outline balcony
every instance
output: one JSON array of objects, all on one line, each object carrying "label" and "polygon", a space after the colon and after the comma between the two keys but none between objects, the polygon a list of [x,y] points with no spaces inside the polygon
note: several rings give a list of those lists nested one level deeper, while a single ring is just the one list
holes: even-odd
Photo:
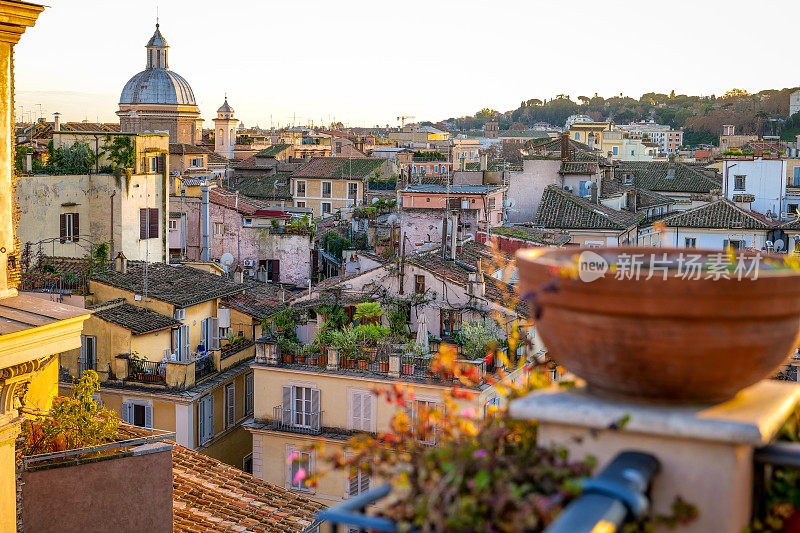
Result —
[{"label": "balcony", "polygon": [[297,411],[289,407],[285,408],[281,405],[278,405],[273,408],[273,419],[267,424],[270,429],[310,435],[318,435],[322,433],[323,425],[323,417],[324,411],[319,410],[305,411]]},{"label": "balcony", "polygon": [[211,354],[207,354],[199,357],[194,361],[195,383],[214,372],[214,361]]},{"label": "balcony", "polygon": [[128,380],[144,383],[159,384],[166,385],[166,363],[162,362],[156,362],[144,360],[139,360],[129,359],[129,369]]}]

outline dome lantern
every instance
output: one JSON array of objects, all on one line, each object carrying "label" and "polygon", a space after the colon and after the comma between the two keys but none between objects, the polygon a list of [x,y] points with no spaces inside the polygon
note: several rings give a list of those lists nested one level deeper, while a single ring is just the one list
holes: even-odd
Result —
[{"label": "dome lantern", "polygon": [[161,33],[159,29],[159,25],[157,22],[155,32],[149,41],[146,46],[147,50],[147,69],[161,68],[168,69],[168,50],[169,46]]}]

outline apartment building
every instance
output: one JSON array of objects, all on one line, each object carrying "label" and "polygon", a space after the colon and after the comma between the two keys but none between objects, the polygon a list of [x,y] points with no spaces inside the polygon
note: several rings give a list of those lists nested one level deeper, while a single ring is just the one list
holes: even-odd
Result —
[{"label": "apartment building", "polygon": [[[74,146],[75,142],[85,144],[98,156],[91,173],[66,175],[25,175],[16,180],[15,195],[19,210],[19,240],[24,254],[37,254],[40,250],[49,255],[65,257],[83,257],[100,244],[107,243],[112,253],[122,251],[130,260],[163,261],[167,260],[167,219],[169,211],[169,194],[168,135],[164,133],[139,133],[53,132],[54,148]],[[134,151],[132,168],[110,172],[109,145],[114,142],[126,144]]]},{"label": "apartment building", "polygon": [[671,126],[658,124],[653,121],[645,121],[643,122],[631,123],[624,125],[617,125],[618,128],[634,136],[644,140],[646,135],[648,141],[657,145],[660,153],[667,154],[675,154],[683,144],[683,130],[673,130]]},{"label": "apartment building", "polygon": [[340,210],[364,204],[366,184],[370,178],[389,177],[395,173],[392,163],[388,159],[374,158],[316,157],[290,175],[295,207],[311,208],[314,217],[330,215]]},{"label": "apartment building", "polygon": [[94,275],[90,281],[91,294],[87,299],[92,315],[85,325],[79,348],[60,353],[59,359],[62,370],[61,392],[70,393],[73,378],[88,369],[96,371],[101,379],[100,400],[131,424],[175,432],[178,443],[240,468],[245,467],[250,450],[249,435],[241,429],[241,423],[252,411],[253,386],[249,363],[254,355],[253,340],[257,333],[252,320],[223,305],[223,297],[242,293],[247,286],[191,267],[130,262],[118,256],[114,270]]}]

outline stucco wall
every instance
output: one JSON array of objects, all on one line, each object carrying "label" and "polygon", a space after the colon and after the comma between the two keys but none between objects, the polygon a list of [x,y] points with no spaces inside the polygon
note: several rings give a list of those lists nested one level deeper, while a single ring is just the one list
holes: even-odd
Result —
[{"label": "stucco wall", "polygon": [[173,496],[172,455],[171,448],[166,451],[104,460],[92,463],[23,473],[22,517],[25,531],[66,533],[92,531],[97,532],[146,531],[154,533],[172,531],[172,502]]},{"label": "stucco wall", "polygon": [[552,184],[560,184],[560,177],[558,173],[561,164],[560,160],[541,159],[527,160],[523,160],[523,172],[510,172],[509,177],[509,186],[507,198],[514,201],[514,207],[507,210],[509,222],[514,223],[530,222],[534,220],[545,186]]}]

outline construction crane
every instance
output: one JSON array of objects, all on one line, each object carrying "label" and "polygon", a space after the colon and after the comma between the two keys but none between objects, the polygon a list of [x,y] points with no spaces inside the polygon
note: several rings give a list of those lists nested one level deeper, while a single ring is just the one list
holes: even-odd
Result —
[{"label": "construction crane", "polygon": [[401,127],[404,127],[406,119],[415,119],[415,116],[398,116],[396,120],[401,121]]}]

